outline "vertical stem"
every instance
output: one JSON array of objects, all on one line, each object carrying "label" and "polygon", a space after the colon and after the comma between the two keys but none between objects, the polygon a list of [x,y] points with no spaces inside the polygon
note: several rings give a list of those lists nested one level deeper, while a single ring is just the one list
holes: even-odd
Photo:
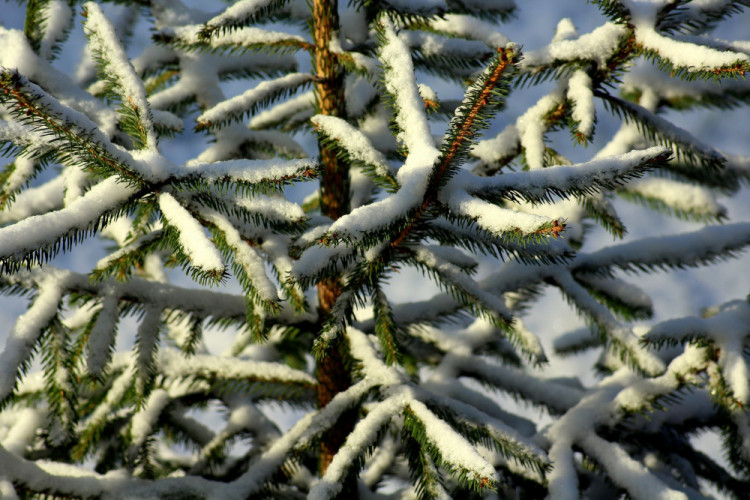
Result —
[{"label": "vertical stem", "polygon": [[[330,41],[337,33],[339,22],[336,0],[312,0],[313,16],[312,28],[315,47],[314,58],[316,104],[318,113],[341,117],[345,117],[344,84],[344,74],[330,48]],[[349,193],[350,185],[348,167],[334,152],[328,149],[319,140],[319,158],[321,170],[320,199],[321,213],[335,220],[349,212]],[[351,386],[351,378],[341,343],[331,348],[324,358],[317,361],[316,375],[318,382],[317,401],[318,407],[325,407],[338,393]],[[336,454],[353,428],[356,420],[356,412],[350,411],[343,414],[337,423],[322,436],[319,465],[320,473],[324,474]],[[330,277],[318,283],[319,309],[321,321],[330,311],[341,292],[341,283],[339,277]],[[341,494],[349,498],[356,498],[356,484],[346,484]]]},{"label": "vertical stem", "polygon": [[[315,84],[317,113],[341,117],[345,117],[344,84],[344,74],[337,62],[335,55],[330,51],[330,41],[337,33],[339,22],[337,7],[337,0],[313,0],[313,35],[315,47],[314,65],[316,80]],[[348,166],[341,161],[333,151],[324,147],[319,140],[320,162],[322,168],[321,189],[321,212],[335,220],[349,211],[349,183]]]}]

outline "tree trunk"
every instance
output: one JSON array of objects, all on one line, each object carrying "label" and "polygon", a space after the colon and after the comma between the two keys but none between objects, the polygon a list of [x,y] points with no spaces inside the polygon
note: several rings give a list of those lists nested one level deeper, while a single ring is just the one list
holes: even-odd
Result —
[{"label": "tree trunk", "polygon": [[[336,0],[313,0],[313,36],[315,45],[314,66],[316,81],[315,85],[317,113],[345,117],[344,84],[344,75],[334,55],[330,50],[330,40],[337,35],[339,24]],[[349,212],[349,191],[350,185],[348,167],[334,152],[326,148],[319,141],[319,158],[321,170],[320,197],[321,213],[335,220]],[[348,388],[352,383],[341,342],[337,342],[317,363],[316,374],[318,382],[317,403],[320,408],[326,406],[336,394]],[[353,428],[356,420],[356,412],[352,411],[343,414],[338,423],[322,436],[319,464],[320,473],[324,474],[335,455]],[[337,277],[321,281],[318,285],[320,323],[330,311],[341,292],[341,283]],[[356,481],[347,481],[339,498],[356,498]]]}]

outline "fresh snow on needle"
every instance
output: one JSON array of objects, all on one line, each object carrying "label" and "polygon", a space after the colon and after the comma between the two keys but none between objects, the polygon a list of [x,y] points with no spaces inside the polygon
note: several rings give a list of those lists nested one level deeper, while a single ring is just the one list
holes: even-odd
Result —
[{"label": "fresh snow on needle", "polygon": [[207,110],[197,117],[196,121],[200,123],[215,123],[223,121],[235,116],[240,115],[250,110],[265,99],[269,99],[279,92],[295,89],[312,80],[312,76],[306,73],[292,73],[273,80],[263,81],[256,86],[235,97],[229,99],[218,104]]},{"label": "fresh snow on needle", "polygon": [[82,196],[78,198],[62,209],[40,215],[32,216],[12,225],[0,229],[0,257],[17,257],[52,244],[58,239],[73,235],[77,232],[86,231],[106,212],[117,209],[129,199],[135,193],[136,189],[122,183],[115,177],[109,177],[94,186]]},{"label": "fresh snow on needle", "polygon": [[588,138],[592,134],[595,120],[594,98],[592,90],[592,82],[587,73],[581,70],[577,70],[570,79],[568,88],[567,97],[573,101],[574,105],[572,115],[573,119],[578,123],[578,131]]},{"label": "fresh snow on needle", "polygon": [[156,136],[143,82],[136,73],[124,48],[120,42],[114,27],[104,14],[100,6],[92,1],[83,5],[87,13],[85,27],[91,43],[95,51],[99,52],[104,59],[107,71],[114,73],[116,83],[123,95],[123,104],[136,108],[139,122],[144,126],[147,139],[146,146],[150,149],[156,149]]},{"label": "fresh snow on needle", "polygon": [[327,136],[341,143],[341,146],[352,159],[360,161],[368,165],[375,167],[376,173],[381,176],[393,175],[385,157],[382,153],[373,147],[371,142],[363,133],[343,119],[337,117],[318,114],[314,116],[311,120],[313,124],[317,127]]},{"label": "fresh snow on needle", "polygon": [[195,218],[169,193],[164,192],[159,195],[159,206],[166,221],[178,231],[180,245],[184,250],[194,266],[205,271],[214,272],[221,272],[224,267],[220,253],[206,235],[205,230]]}]

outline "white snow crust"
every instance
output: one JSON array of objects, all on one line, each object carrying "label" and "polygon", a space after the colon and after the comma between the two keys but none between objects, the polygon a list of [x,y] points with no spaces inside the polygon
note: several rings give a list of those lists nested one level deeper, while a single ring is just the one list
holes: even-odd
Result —
[{"label": "white snow crust", "polygon": [[168,223],[178,230],[180,245],[195,267],[208,272],[221,272],[225,268],[220,254],[214,245],[207,236],[204,229],[196,219],[169,193],[164,192],[159,195],[159,207]]}]

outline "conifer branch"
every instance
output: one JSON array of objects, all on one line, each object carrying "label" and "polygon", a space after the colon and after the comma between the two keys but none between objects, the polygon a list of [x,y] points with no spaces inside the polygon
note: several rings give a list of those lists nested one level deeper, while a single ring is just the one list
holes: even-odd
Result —
[{"label": "conifer branch", "polygon": [[0,72],[0,102],[11,108],[11,113],[22,123],[27,123],[33,127],[39,127],[49,130],[55,137],[54,141],[49,141],[50,145],[56,142],[56,158],[63,164],[72,164],[83,163],[85,167],[100,175],[117,175],[124,181],[136,186],[143,186],[144,179],[128,165],[125,158],[97,128],[95,124],[82,115],[70,110],[65,110],[56,100],[30,81],[16,72],[7,69]]},{"label": "conifer branch", "polygon": [[223,34],[252,23],[263,22],[275,15],[278,10],[284,7],[289,0],[243,0],[229,7],[219,15],[214,17],[206,22],[199,35],[202,40],[209,40],[218,33]]},{"label": "conifer branch", "polygon": [[408,224],[390,239],[390,246],[396,247],[406,240],[418,220],[436,200],[440,189],[456,171],[466,156],[470,146],[475,140],[476,133],[487,126],[483,113],[490,113],[502,104],[503,91],[507,92],[510,76],[504,76],[506,69],[514,64],[518,56],[513,50],[498,49],[498,55],[481,77],[467,92],[462,106],[458,108],[441,147],[440,154],[430,174],[425,194],[421,203],[410,217]]},{"label": "conifer branch", "polygon": [[[205,5],[123,0],[106,17],[98,2],[87,2],[84,27],[101,74],[88,59],[68,78],[67,58],[52,66],[72,24],[72,3],[62,0],[28,1],[25,29],[0,28],[0,76],[0,154],[9,158],[0,178],[0,292],[28,299],[0,355],[0,491],[19,496],[99,497],[352,498],[384,495],[384,483],[419,498],[511,497],[706,496],[706,481],[741,499],[750,469],[748,301],[734,299],[690,317],[668,319],[648,328],[633,322],[664,314],[641,288],[641,274],[701,266],[735,257],[750,244],[749,224],[735,223],[599,247],[598,235],[586,232],[590,218],[619,238],[633,215],[610,200],[616,195],[655,211],[701,223],[729,218],[718,197],[732,195],[750,178],[748,158],[715,150],[715,136],[695,137],[674,125],[674,109],[735,110],[750,94],[742,78],[749,59],[745,42],[721,40],[720,22],[750,6],[749,0],[698,2],[594,1],[609,20],[582,35],[564,18],[541,48],[521,54],[501,31],[516,5],[510,0],[455,0],[312,2],[241,0],[210,13]],[[556,354],[598,350],[594,371],[602,380],[548,377],[541,340],[567,321],[524,321],[547,287],[558,289],[587,327],[553,337]],[[99,231],[115,244],[87,275],[42,264]],[[206,144],[156,143],[161,134],[174,135],[195,106]],[[729,466],[706,456],[689,436],[708,430],[721,434]],[[138,16],[155,34],[146,50],[132,60],[124,49]],[[597,114],[596,99],[625,123],[600,149],[592,134],[611,133]],[[536,406],[550,417],[542,428],[487,390]],[[281,403],[304,413],[289,429],[281,432],[265,407]],[[499,117],[497,137],[478,141],[513,89],[516,116]],[[410,297],[414,269],[443,290],[426,299]],[[316,179],[321,183],[316,193],[282,192],[291,183]],[[227,100],[225,82],[249,77],[257,81]],[[568,128],[571,142],[597,148],[592,156],[557,144]],[[168,284],[177,265],[201,288]],[[554,89],[529,102],[526,86],[549,81]],[[237,294],[208,290],[207,285],[230,286],[228,268],[237,279]],[[543,314],[559,320],[565,313],[542,300]],[[310,68],[297,69],[296,52],[312,57]],[[118,352],[130,333],[136,337],[134,350]],[[65,265],[86,266],[86,260],[63,255]],[[456,83],[469,87],[457,101]],[[42,373],[26,373],[38,359]],[[172,154],[195,156],[175,163]]]},{"label": "conifer branch", "polygon": [[157,141],[150,106],[146,98],[146,91],[143,83],[136,73],[124,49],[120,43],[114,28],[98,5],[89,1],[84,7],[86,20],[85,28],[91,49],[98,66],[101,78],[108,82],[107,94],[117,98],[121,105],[121,127],[134,141],[137,149],[156,149]]},{"label": "conifer branch", "polygon": [[594,95],[602,99],[606,105],[614,114],[635,125],[641,133],[651,141],[671,148],[678,159],[683,159],[690,165],[699,165],[705,168],[721,169],[726,161],[720,153],[702,143],[697,139],[693,137],[686,131],[675,126],[641,106],[637,104],[625,101],[604,91],[595,90]]},{"label": "conifer branch", "polygon": [[44,36],[45,20],[45,9],[51,0],[29,0],[26,6],[26,15],[24,21],[24,34],[29,42],[33,50],[38,53],[40,51],[42,40]]},{"label": "conifer branch", "polygon": [[263,82],[241,95],[227,100],[205,111],[197,118],[196,130],[207,130],[217,128],[240,119],[249,114],[255,114],[259,108],[264,107],[278,99],[285,97],[297,92],[312,82],[313,78],[309,75],[301,73],[292,73],[275,80]]},{"label": "conifer branch", "polygon": [[398,364],[400,355],[399,351],[398,330],[388,299],[377,281],[373,285],[372,295],[373,313],[375,321],[374,330],[380,342],[381,348],[384,354],[384,359],[388,365]]},{"label": "conifer branch", "polygon": [[584,164],[551,166],[544,169],[521,173],[512,172],[489,178],[483,178],[464,175],[456,180],[465,189],[475,195],[499,204],[503,199],[513,201],[527,201],[533,203],[552,202],[555,198],[564,199],[571,196],[584,197],[604,191],[609,191],[625,185],[628,180],[642,176],[648,170],[662,166],[670,157],[670,151],[663,147],[656,147],[645,150],[636,151],[613,158],[600,158]]},{"label": "conifer branch", "polygon": [[176,28],[164,28],[153,35],[153,39],[158,43],[164,44],[179,50],[190,52],[197,51],[216,54],[241,54],[249,51],[284,54],[303,50],[308,52],[313,49],[313,45],[300,36],[291,34],[250,27],[239,28],[233,31],[207,37],[204,36],[204,28],[198,25],[193,25]]}]

